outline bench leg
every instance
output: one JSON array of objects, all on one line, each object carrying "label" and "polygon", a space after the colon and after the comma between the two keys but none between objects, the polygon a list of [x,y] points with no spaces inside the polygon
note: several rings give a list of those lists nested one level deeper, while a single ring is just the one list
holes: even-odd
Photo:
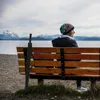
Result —
[{"label": "bench leg", "polygon": [[29,89],[28,88],[29,79],[29,75],[26,75],[25,78],[25,90]]},{"label": "bench leg", "polygon": [[43,85],[44,82],[43,79],[39,78],[38,79],[38,85]]},{"label": "bench leg", "polygon": [[92,90],[96,90],[96,80],[91,80],[91,88]]}]

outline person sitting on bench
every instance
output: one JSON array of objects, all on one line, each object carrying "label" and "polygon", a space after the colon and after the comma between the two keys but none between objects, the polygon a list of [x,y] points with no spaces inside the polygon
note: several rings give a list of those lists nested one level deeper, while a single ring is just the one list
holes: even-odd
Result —
[{"label": "person sitting on bench", "polygon": [[[74,35],[75,34],[74,27],[72,24],[67,23],[62,25],[61,24],[60,31],[62,35],[59,37],[52,40],[52,43],[53,47],[78,47],[77,42],[72,38]],[[76,82],[77,86],[77,90],[80,92],[83,91],[87,91],[87,88],[81,87],[81,80],[77,80]]]}]

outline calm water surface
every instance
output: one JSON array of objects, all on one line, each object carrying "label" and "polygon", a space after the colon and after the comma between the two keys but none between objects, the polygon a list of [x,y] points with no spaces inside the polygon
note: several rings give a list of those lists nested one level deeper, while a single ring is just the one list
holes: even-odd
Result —
[{"label": "calm water surface", "polygon": [[[17,54],[16,49],[16,47],[20,47],[22,46],[25,47],[23,46],[27,47],[28,43],[28,41],[0,41],[0,54]],[[77,41],[79,47],[100,47],[100,41]],[[37,47],[52,47],[51,41],[32,41],[32,46]]]}]

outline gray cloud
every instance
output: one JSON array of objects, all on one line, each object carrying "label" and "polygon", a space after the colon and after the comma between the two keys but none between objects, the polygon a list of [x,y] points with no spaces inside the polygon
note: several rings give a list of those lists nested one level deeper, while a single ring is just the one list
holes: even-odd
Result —
[{"label": "gray cloud", "polygon": [[15,26],[23,27],[32,26],[33,28],[37,27],[41,27],[47,24],[43,21],[38,19],[22,18],[19,18],[13,21],[8,21],[7,24],[4,24],[0,23],[0,29],[8,28],[17,27]]},{"label": "gray cloud", "polygon": [[100,25],[97,25],[93,26],[78,26],[74,28],[81,29],[91,29],[96,28],[94,29],[100,28]]},{"label": "gray cloud", "polygon": [[13,24],[12,22],[12,26],[17,26],[24,27],[31,26],[36,27],[40,27],[46,24],[45,23],[45,22],[41,20],[37,19],[39,20],[35,19],[31,19],[25,18],[20,18],[16,20],[15,20]]},{"label": "gray cloud", "polygon": [[[43,33],[46,31],[49,33],[57,33],[59,30],[59,26],[63,23],[67,22],[71,23],[77,27],[75,28],[79,30],[77,31],[83,31],[87,29],[88,30],[95,29],[99,28],[100,15],[99,14],[99,5],[100,1],[98,0],[96,2],[93,0],[71,0],[71,2],[68,0],[54,0],[54,1],[52,4],[51,1],[47,0],[42,0],[39,2],[40,0],[0,0],[0,15],[1,19],[0,24],[0,30],[5,30],[6,28],[9,30],[18,31],[23,32],[32,31],[39,34]],[[92,34],[94,31],[95,30],[92,30]],[[34,7],[33,5],[34,3]],[[4,11],[4,15],[3,13]]]},{"label": "gray cloud", "polygon": [[7,8],[8,7],[15,3],[19,2],[19,0],[0,0],[0,17],[1,17],[3,13]]},{"label": "gray cloud", "polygon": [[[68,5],[64,6],[59,9],[61,13],[62,14],[68,18],[70,18],[71,19],[72,17],[72,21],[76,16],[80,14],[89,7],[96,3],[95,1],[90,2],[92,1],[90,0],[82,0],[84,1],[80,0],[73,0],[73,2]],[[67,4],[67,1],[65,1],[65,4]],[[66,12],[66,13],[65,14],[65,12]]]}]

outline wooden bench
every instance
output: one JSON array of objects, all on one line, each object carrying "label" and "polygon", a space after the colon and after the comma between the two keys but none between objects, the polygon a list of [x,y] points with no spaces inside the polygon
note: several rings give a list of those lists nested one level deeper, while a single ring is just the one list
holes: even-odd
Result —
[{"label": "wooden bench", "polygon": [[[88,80],[92,82],[100,80],[100,48],[94,47],[96,48],[88,47],[90,48],[85,47],[81,48],[69,48],[51,47],[32,47],[32,45],[31,40],[30,40],[28,44],[28,47],[17,47],[18,58],[19,68],[19,72],[22,74],[26,75],[25,89],[27,89],[28,85],[29,78],[38,79],[39,84],[42,83],[43,83],[43,79],[52,79],[69,80],[76,80],[80,79],[84,80]],[[29,37],[31,38],[31,36]]]}]

